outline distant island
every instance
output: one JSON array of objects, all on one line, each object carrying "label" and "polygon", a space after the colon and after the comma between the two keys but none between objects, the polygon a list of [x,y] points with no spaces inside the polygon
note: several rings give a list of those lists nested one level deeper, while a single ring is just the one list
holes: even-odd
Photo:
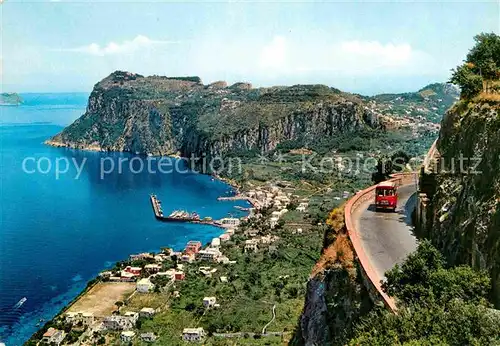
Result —
[{"label": "distant island", "polygon": [[1,93],[0,96],[0,106],[17,106],[23,103],[23,101],[21,97],[16,93]]}]

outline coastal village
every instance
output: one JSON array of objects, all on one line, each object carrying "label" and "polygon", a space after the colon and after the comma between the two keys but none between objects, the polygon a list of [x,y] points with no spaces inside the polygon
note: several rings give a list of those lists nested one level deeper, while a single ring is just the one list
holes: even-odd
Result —
[{"label": "coastal village", "polygon": [[[281,229],[285,223],[283,219],[291,207],[295,213],[304,214],[309,208],[308,198],[301,198],[274,184],[269,184],[251,189],[234,197],[222,197],[218,200],[237,199],[247,200],[252,206],[248,211],[248,215],[242,218],[225,218],[217,221],[218,226],[223,229],[223,233],[205,245],[195,239],[188,241],[183,250],[179,251],[169,248],[163,248],[157,253],[142,253],[129,255],[128,260],[116,264],[114,268],[103,271],[72,304],[40,332],[39,345],[85,345],[123,343],[155,343],[159,337],[158,331],[153,330],[142,332],[140,327],[144,322],[153,318],[156,314],[169,310],[171,303],[183,298],[183,283],[189,278],[197,280],[215,279],[222,285],[231,285],[231,277],[238,276],[232,271],[237,262],[229,253],[253,254],[260,252],[271,253],[277,251],[276,243],[281,239],[274,230]],[[202,326],[193,323],[180,330],[178,336],[179,340],[187,343],[203,341],[209,334]],[[210,310],[224,309],[225,299],[208,293],[198,302],[204,313]],[[244,337],[242,333],[210,333],[214,336],[222,338]],[[300,227],[292,227],[288,230],[294,235],[300,235],[304,230]],[[261,336],[282,336],[282,332],[267,332],[265,327]]]}]

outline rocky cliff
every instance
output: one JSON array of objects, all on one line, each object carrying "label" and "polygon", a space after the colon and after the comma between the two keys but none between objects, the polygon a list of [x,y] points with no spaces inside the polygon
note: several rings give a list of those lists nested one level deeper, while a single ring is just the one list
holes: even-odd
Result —
[{"label": "rocky cliff", "polygon": [[487,269],[492,277],[493,287],[492,298],[496,306],[500,308],[500,105],[499,101],[476,100],[470,102],[462,101],[452,108],[443,119],[439,139],[437,143],[438,159],[431,172],[422,177],[422,189],[429,199],[425,216],[426,222],[421,227],[424,236],[432,240],[433,244],[438,247],[452,265],[467,263],[476,268]]},{"label": "rocky cliff", "polygon": [[298,147],[309,146],[319,141],[363,130],[372,131],[383,130],[389,122],[410,126],[428,136],[429,131],[418,124],[423,118],[411,113],[425,111],[433,114],[440,111],[431,105],[449,102],[440,98],[443,93],[386,95],[379,100],[341,92],[337,89],[321,85],[297,85],[289,87],[254,88],[248,83],[237,83],[229,86],[222,81],[204,85],[198,77],[176,77],[144,76],[127,72],[116,71],[95,85],[89,99],[85,114],[53,138],[46,142],[53,145],[93,150],[118,151],[157,155],[176,154],[187,157],[193,154],[197,157],[238,154],[243,152],[263,153],[274,149],[282,142],[292,142]]},{"label": "rocky cliff", "polygon": [[324,86],[302,86],[253,89],[249,83],[238,83],[229,87],[223,81],[204,86],[197,77],[175,78],[153,76],[149,77],[123,72],[115,72],[96,85],[90,96],[86,113],[62,132],[50,140],[50,144],[88,149],[122,151],[160,155],[177,153],[183,156],[222,155],[237,151],[250,151],[264,152],[274,149],[281,141],[298,140],[306,144],[322,136],[329,136],[365,128],[378,128],[379,124],[377,116],[367,109],[359,98]]},{"label": "rocky cliff", "polygon": [[362,282],[361,272],[351,243],[346,233],[343,208],[335,208],[329,215],[326,222],[329,227],[325,235],[322,253],[320,258],[313,270],[307,286],[304,308],[290,345],[301,346],[345,345],[353,335],[353,331],[357,322],[373,308],[373,304],[365,287]]}]

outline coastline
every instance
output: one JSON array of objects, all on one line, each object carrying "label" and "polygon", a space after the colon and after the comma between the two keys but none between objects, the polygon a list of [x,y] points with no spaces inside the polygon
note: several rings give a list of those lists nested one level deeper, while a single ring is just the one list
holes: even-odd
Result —
[{"label": "coastline", "polygon": [[[32,341],[39,337],[40,332],[45,329],[48,323],[50,323],[60,317],[74,304],[99,282],[99,273],[106,269],[106,267],[104,267],[94,274],[90,280],[88,280],[84,288],[66,304],[52,317],[48,320],[33,333],[25,342]],[[49,139],[43,142],[46,145],[61,148],[68,148],[86,151],[117,152],[124,152],[122,151],[116,151],[98,150],[94,147],[78,148],[79,147],[70,146],[60,142]],[[212,175],[214,179],[216,179],[232,188],[235,195],[239,194],[238,193],[239,186],[230,183],[225,179],[218,176]],[[223,234],[227,228],[221,225],[211,225],[214,229],[218,229],[219,231],[213,233],[213,237],[218,237]],[[127,260],[127,258],[120,260],[123,261]],[[169,156],[179,159],[179,157]],[[182,248],[176,249],[176,251],[181,249]],[[134,153],[126,152],[132,154]]]}]

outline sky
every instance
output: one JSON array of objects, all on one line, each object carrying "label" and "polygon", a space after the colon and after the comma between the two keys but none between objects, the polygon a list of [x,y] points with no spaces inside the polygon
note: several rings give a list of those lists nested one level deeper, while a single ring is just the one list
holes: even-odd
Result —
[{"label": "sky", "polygon": [[124,70],[145,75],[200,76],[205,84],[219,80],[230,82],[249,81],[255,86],[262,86],[321,83],[347,91],[370,95],[385,92],[415,91],[429,83],[448,81],[451,69],[461,62],[474,43],[473,36],[481,32],[500,32],[500,6],[498,1],[478,2],[314,2],[300,1],[248,2],[232,1],[228,2],[88,1],[28,1],[5,0],[1,6],[1,68],[0,73],[2,90],[10,92],[90,92],[94,84],[116,70]]}]

